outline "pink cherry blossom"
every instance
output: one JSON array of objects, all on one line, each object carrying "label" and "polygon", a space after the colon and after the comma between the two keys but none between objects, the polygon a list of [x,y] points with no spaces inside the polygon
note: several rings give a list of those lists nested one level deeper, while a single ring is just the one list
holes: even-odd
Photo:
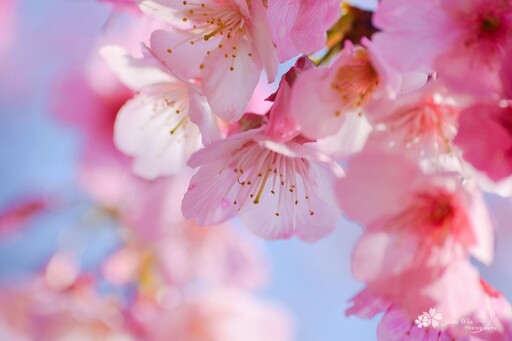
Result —
[{"label": "pink cherry blossom", "polygon": [[375,128],[369,138],[368,144],[380,148],[390,148],[408,152],[420,158],[430,158],[453,152],[453,140],[457,130],[458,109],[455,100],[447,96],[445,89],[436,83],[430,83],[429,85],[420,89],[398,97],[394,100],[385,98],[372,102],[366,109],[366,113],[370,122]]},{"label": "pink cherry blossom", "polygon": [[191,297],[187,296],[182,297],[177,306],[167,308],[141,297],[130,312],[131,328],[138,339],[152,341],[176,340],[199,341],[209,340],[214,341],[236,341],[240,340],[257,341],[261,340],[278,341],[287,341],[293,338],[292,325],[287,316],[281,310],[270,304],[254,300],[251,296],[243,292],[234,290],[218,290],[205,294]]},{"label": "pink cherry blossom", "polygon": [[298,75],[311,66],[306,59],[299,59],[297,63],[282,79],[279,90],[271,97],[274,103],[267,116],[262,120],[255,116],[253,122],[248,124],[249,129],[230,136],[224,140],[215,142],[193,155],[189,162],[191,167],[200,167],[199,171],[192,177],[189,189],[184,198],[182,206],[183,213],[186,218],[195,218],[200,225],[210,225],[222,222],[239,214],[246,227],[253,232],[267,239],[289,238],[294,235],[306,241],[315,241],[331,232],[339,212],[333,200],[332,186],[337,175],[341,175],[341,169],[326,156],[315,150],[309,140],[300,135],[297,125],[290,112],[289,101],[290,89]]},{"label": "pink cherry blossom", "polygon": [[313,138],[319,138],[334,134],[342,128],[347,116],[360,112],[375,96],[396,94],[401,85],[400,76],[390,70],[383,64],[378,61],[370,48],[354,48],[351,43],[347,42],[341,54],[330,67],[321,67],[307,71],[299,77],[294,85],[291,101],[292,112],[303,132],[306,136]]},{"label": "pink cherry blossom", "polygon": [[445,2],[441,1],[432,2],[397,0],[385,0],[380,3],[375,13],[374,24],[383,31],[374,35],[375,50],[395,68],[403,72],[412,71],[438,72],[438,78],[455,90],[469,92],[475,95],[489,95],[496,91],[499,84],[497,74],[503,55],[504,48],[510,40],[512,5],[509,1],[461,0]]},{"label": "pink cherry blossom", "polygon": [[122,194],[115,207],[118,218],[126,230],[122,232],[126,239],[125,244],[109,256],[103,265],[103,274],[112,284],[121,285],[141,283],[145,290],[157,290],[161,285],[185,288],[195,283],[225,286],[234,286],[248,288],[260,287],[266,280],[267,276],[265,260],[260,249],[255,245],[234,231],[231,226],[224,225],[212,226],[207,229],[201,228],[191,221],[186,221],[181,213],[181,199],[187,190],[190,174],[184,172],[171,178],[162,178],[149,182],[133,180],[129,185],[124,187]]},{"label": "pink cherry blossom", "polygon": [[36,339],[43,341],[90,340],[106,341],[110,340],[129,341],[134,340],[123,329],[123,318],[119,309],[118,302],[112,298],[98,297],[88,281],[77,281],[71,286],[64,290],[56,290],[50,287],[42,280],[37,278],[22,285],[2,285],[0,297],[0,335],[1,339],[27,341]]},{"label": "pink cherry blossom", "polygon": [[193,155],[189,163],[193,167],[201,167],[191,180],[189,190],[183,199],[183,215],[188,218],[195,218],[200,225],[210,225],[219,223],[239,214],[245,226],[253,232],[265,238],[271,239],[290,238],[293,234],[306,241],[315,241],[333,230],[338,214],[338,210],[333,201],[332,186],[336,177],[334,172],[318,153],[306,146],[293,141],[285,143],[277,143],[261,134],[258,129],[230,137],[223,141],[215,142]]},{"label": "pink cherry blossom", "polygon": [[[115,213],[127,200],[127,193],[135,196],[135,188],[139,184],[129,169],[130,159],[118,151],[113,142],[112,135],[116,116],[125,103],[134,95],[133,91],[121,83],[99,52],[87,59],[86,65],[80,65],[64,71],[57,81],[51,99],[51,108],[60,120],[72,124],[80,129],[83,136],[83,149],[79,158],[77,180],[79,184],[92,198],[99,205]],[[111,19],[107,28],[94,44],[98,51],[106,45],[122,45],[134,55],[141,55],[141,43],[149,40],[149,35],[152,30],[163,27],[162,23],[150,20],[140,15],[127,15],[122,23]],[[119,69],[128,70],[127,84],[132,85],[136,80],[142,83],[147,80],[147,76],[140,77],[129,72],[126,59],[121,58],[118,52]],[[145,69],[140,64],[140,70]],[[149,73],[154,77],[155,73]]]},{"label": "pink cherry blossom", "polygon": [[267,274],[263,258],[257,247],[236,233],[228,226],[217,226],[206,229],[198,227],[191,222],[183,222],[179,227],[169,225],[167,234],[152,242],[145,242],[132,237],[131,241],[111,255],[103,265],[103,274],[112,284],[121,285],[136,283],[145,291],[154,291],[158,293],[159,288],[171,286],[176,289],[180,288],[184,290],[194,285],[201,285],[246,288],[253,288],[260,287],[266,280]]},{"label": "pink cherry blossom", "polygon": [[[378,151],[364,151],[350,159],[346,177],[339,180],[337,188],[338,199],[342,209],[348,217],[365,225],[365,231],[355,247],[352,259],[352,270],[355,278],[367,282],[373,292],[378,292],[394,303],[404,307],[411,314],[419,305],[434,301],[446,311],[458,316],[479,303],[468,299],[463,303],[457,300],[441,302],[441,295],[451,291],[455,297],[470,297],[479,286],[469,284],[479,278],[475,270],[466,261],[469,253],[487,264],[491,263],[493,242],[492,228],[481,196],[467,184],[464,188],[459,179],[452,174],[424,175],[414,160],[399,154],[391,154]],[[458,280],[467,284],[464,293],[452,291]]]},{"label": "pink cherry blossom", "polygon": [[268,14],[272,30],[273,39],[277,46],[277,50],[280,61],[283,62],[301,53],[308,54],[318,51],[323,47],[326,41],[327,37],[326,33],[341,15],[341,4],[339,0],[318,1],[314,0],[305,0],[301,1],[287,0],[270,0],[268,3]]},{"label": "pink cherry blossom", "polygon": [[[478,191],[469,184],[464,184],[452,173],[425,175],[414,160],[403,155],[375,150],[376,151],[364,151],[350,159],[347,176],[338,181],[337,191],[339,202],[345,214],[350,218],[365,225],[368,233],[376,233],[376,237],[382,234],[383,241],[393,242],[394,237],[385,235],[399,233],[396,237],[411,238],[410,242],[417,243],[420,251],[423,246],[425,251],[439,248],[439,253],[447,246],[447,251],[460,244],[483,262],[490,263],[492,259],[492,227],[482,198]],[[408,246],[403,242],[403,247]],[[419,251],[419,256],[423,256]]]},{"label": "pink cherry blossom", "polygon": [[236,0],[222,1],[207,0],[199,4],[191,1],[165,0],[167,1],[140,0],[141,9],[158,15],[174,23],[177,16],[181,17],[184,25],[181,29],[172,31],[157,31],[152,34],[151,47],[176,75],[183,79],[188,79],[200,72],[202,90],[214,112],[221,117],[233,121],[240,118],[258,82],[262,69],[266,71],[269,82],[273,81],[276,75],[278,62],[276,52],[272,40],[266,10],[261,1],[248,2]]},{"label": "pink cherry blossom", "polygon": [[147,179],[153,179],[159,176],[176,174],[182,169],[190,155],[201,147],[200,127],[203,132],[203,140],[207,142],[211,139],[219,136],[218,128],[205,100],[192,83],[184,82],[177,79],[161,65],[148,51],[144,59],[135,59],[126,54],[122,49],[114,47],[107,47],[102,50],[103,55],[107,58],[112,68],[119,76],[122,82],[133,90],[137,91],[137,95],[123,106],[119,111],[114,128],[114,140],[117,147],[125,154],[134,156],[133,170],[137,174]]},{"label": "pink cherry blossom", "polygon": [[94,90],[81,72],[70,72],[66,77],[58,82],[52,104],[55,114],[64,122],[79,127],[84,137],[84,147],[78,164],[77,179],[80,186],[96,201],[104,207],[117,207],[125,198],[126,189],[132,187],[133,179],[129,168],[130,160],[116,149],[113,142],[112,135],[115,118],[120,108],[132,95],[131,91],[118,84],[115,91],[110,92],[107,97]]}]

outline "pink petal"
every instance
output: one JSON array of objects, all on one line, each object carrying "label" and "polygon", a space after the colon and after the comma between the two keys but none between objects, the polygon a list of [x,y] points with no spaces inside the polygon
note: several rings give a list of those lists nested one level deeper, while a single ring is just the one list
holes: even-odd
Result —
[{"label": "pink petal", "polygon": [[203,91],[213,111],[220,117],[232,121],[238,120],[242,115],[245,108],[251,97],[260,77],[261,69],[261,63],[255,52],[247,41],[241,39],[224,45],[220,48],[215,49],[204,59],[204,67],[202,70],[202,85]]},{"label": "pink petal", "polygon": [[453,21],[449,14],[442,10],[438,3],[430,3],[418,1],[413,2],[404,0],[386,0],[379,4],[373,18],[374,24],[383,31],[372,36],[374,44],[374,51],[391,64],[396,69],[403,72],[431,72],[433,68],[433,62],[436,56],[445,51],[454,41],[459,33],[453,27]]},{"label": "pink petal", "polygon": [[251,33],[253,41],[253,47],[257,50],[264,69],[267,75],[269,83],[274,82],[278,69],[278,62],[277,53],[273,43],[270,31],[270,23],[265,9],[261,1],[253,1],[251,8]]},{"label": "pink petal", "polygon": [[316,141],[315,146],[322,152],[337,160],[342,160],[358,152],[362,151],[372,130],[372,127],[364,115],[360,115],[354,112],[348,112],[344,114],[345,118],[345,122],[339,131],[335,135],[331,135]]},{"label": "pink petal", "polygon": [[484,172],[494,181],[498,181],[512,175],[512,159],[509,155],[509,152],[512,147],[512,135],[507,127],[508,121],[508,117],[512,111],[510,108],[500,108],[494,104],[477,104],[466,109],[461,112],[459,120],[459,130],[454,142],[462,149],[464,159],[468,161],[476,168]]},{"label": "pink petal", "polygon": [[[465,316],[481,307],[483,297],[482,296],[478,272],[468,261],[463,260],[454,263],[450,266],[440,275],[431,274],[438,280],[433,280],[425,287],[420,291],[425,298],[412,303],[410,307],[412,312],[414,305],[417,311],[426,309],[427,301],[429,307],[435,307],[437,311],[446,316],[457,318]],[[464,286],[459,284],[464,282]]]},{"label": "pink petal", "polygon": [[376,315],[383,312],[387,311],[390,307],[390,303],[386,300],[379,297],[375,295],[368,290],[366,288],[349,300],[353,302],[353,306],[348,309],[345,314],[349,316],[353,314],[361,318],[368,319],[372,318]]},{"label": "pink petal", "polygon": [[309,70],[300,75],[294,84],[292,92],[291,111],[301,128],[303,133],[310,138],[320,138],[335,134],[341,127],[345,121],[345,117],[340,112],[340,104],[338,94],[331,89],[331,81],[332,72],[326,68],[319,68]]},{"label": "pink petal", "polygon": [[201,133],[203,145],[208,144],[215,140],[220,139],[221,133],[215,117],[212,112],[205,98],[196,87],[190,86],[188,91],[189,103],[189,115],[192,122],[197,125]]},{"label": "pink petal", "polygon": [[398,275],[408,268],[416,256],[419,244],[415,238],[406,234],[397,234],[382,232],[366,232],[357,243],[354,249],[352,257],[352,271],[355,278],[362,281],[367,282],[377,281],[383,278]]},{"label": "pink petal", "polygon": [[250,131],[246,133],[237,135],[228,139],[216,141],[192,155],[188,163],[192,167],[201,167],[197,173],[191,179],[188,191],[186,193],[182,202],[182,211],[185,218],[190,219],[195,218],[198,225],[211,225],[218,224],[234,216],[238,212],[238,207],[233,204],[235,197],[231,197],[228,191],[229,185],[235,183],[238,176],[233,170],[231,166],[226,164],[230,154],[246,141],[256,132]]},{"label": "pink petal", "polygon": [[304,54],[309,54],[317,51],[321,49],[327,40],[327,30],[330,29],[341,15],[339,0],[326,0],[322,1],[312,0],[303,0],[295,23],[293,27],[291,36],[298,50]]},{"label": "pink petal", "polygon": [[[499,74],[499,68],[497,63],[490,64],[480,56],[481,52],[475,48],[455,48],[436,59],[434,65],[438,73],[437,77],[442,82],[452,91],[469,94],[475,97],[488,98],[500,92],[501,88],[501,84]],[[465,77],[460,77],[462,73]]]},{"label": "pink petal", "polygon": [[219,173],[219,169],[222,169],[220,165],[213,163],[213,164],[202,166],[196,174],[191,178],[189,189],[183,198],[182,207],[183,216],[188,219],[195,219],[198,224],[203,226],[219,224],[230,218],[234,217],[237,212],[238,207],[234,205],[233,201],[226,197],[226,184],[232,183],[236,181],[236,173],[227,170]]},{"label": "pink petal", "polygon": [[339,180],[336,189],[338,201],[342,210],[347,216],[363,225],[368,225],[397,212],[401,211],[410,194],[415,182],[422,174],[417,165],[406,157],[402,155],[390,154],[380,151],[363,151],[350,159],[346,177]]},{"label": "pink petal", "polygon": [[201,37],[198,43],[190,44],[198,39],[197,36],[189,32],[176,30],[171,31],[157,30],[152,33],[150,41],[150,46],[156,57],[174,73],[181,79],[186,80],[196,78],[200,75],[201,66],[208,51],[213,51],[217,44],[214,38],[206,41]]},{"label": "pink petal", "polygon": [[100,54],[105,58],[110,67],[115,73],[121,82],[132,90],[139,90],[147,86],[160,83],[175,83],[177,80],[171,75],[163,71],[158,61],[151,56],[144,59],[138,59],[134,58],[125,50],[120,47],[111,45],[103,47],[100,51]]},{"label": "pink petal", "polygon": [[268,14],[272,28],[273,39],[277,46],[277,50],[280,62],[283,62],[299,54],[299,52],[295,46],[292,37],[290,36],[290,32],[297,18],[301,6],[300,1],[286,1],[272,0],[268,2]]},{"label": "pink petal", "polygon": [[[201,146],[199,129],[192,123],[187,121],[187,110],[188,104],[187,89],[178,87],[177,89],[163,89],[164,93],[158,93],[152,96],[141,93],[125,104],[121,109],[116,119],[114,130],[114,141],[118,149],[127,155],[134,156],[133,170],[137,174],[147,179],[154,179],[159,176],[175,174],[182,170],[189,156]],[[172,96],[179,102],[185,102],[186,107],[180,115],[176,114],[174,109],[167,107],[161,108],[162,98],[166,98],[170,101]],[[169,91],[170,95],[165,96],[165,91]],[[176,131],[172,135],[171,131]]]},{"label": "pink petal", "polygon": [[272,34],[277,47],[280,61],[283,62],[301,53],[306,54],[312,53],[321,49],[325,43],[327,30],[333,25],[340,15],[340,0],[318,1],[313,0],[297,1],[285,1],[273,0],[268,3],[268,13],[272,27]]},{"label": "pink petal", "polygon": [[470,248],[472,255],[485,264],[490,266],[494,257],[494,229],[484,200],[481,193],[477,189],[471,188],[470,187],[472,200],[471,205],[468,209],[474,234],[476,241],[475,245]]}]

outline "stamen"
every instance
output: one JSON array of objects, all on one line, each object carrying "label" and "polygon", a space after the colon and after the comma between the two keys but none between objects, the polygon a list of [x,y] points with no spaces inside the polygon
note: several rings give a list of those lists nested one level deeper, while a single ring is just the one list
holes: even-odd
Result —
[{"label": "stamen", "polygon": [[270,171],[271,170],[267,170],[261,184],[257,195],[254,201],[254,204],[258,204],[262,193],[269,175]]},{"label": "stamen", "polygon": [[188,117],[189,116],[186,116],[182,118],[179,122],[170,132],[171,135],[175,135],[174,134],[180,126],[182,126],[186,121]]},{"label": "stamen", "polygon": [[[233,181],[224,194],[224,200],[231,202],[240,209],[246,204],[247,200],[251,200],[253,204],[258,204],[265,200],[271,200],[276,204],[274,214],[277,218],[282,215],[281,205],[288,205],[285,210],[293,216],[291,221],[294,226],[295,218],[298,210],[305,210],[308,216],[313,216],[314,212],[311,207],[308,199],[312,189],[309,177],[310,167],[308,161],[302,158],[290,158],[265,148],[250,139],[231,152],[231,160],[227,163],[232,166],[227,169],[234,174]],[[304,206],[300,205],[299,195],[304,195],[306,199]],[[275,197],[265,197],[265,191],[269,191]],[[266,185],[270,183],[270,177],[272,177],[272,185],[270,189]]]}]

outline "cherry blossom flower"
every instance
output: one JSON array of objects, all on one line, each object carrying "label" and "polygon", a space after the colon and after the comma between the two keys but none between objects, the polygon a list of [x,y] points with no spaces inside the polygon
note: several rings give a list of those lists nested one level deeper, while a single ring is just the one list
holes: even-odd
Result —
[{"label": "cherry blossom flower", "polygon": [[347,115],[358,113],[376,96],[383,95],[392,95],[398,91],[401,85],[400,76],[390,70],[383,64],[378,61],[370,48],[356,48],[348,41],[341,54],[329,68],[321,67],[307,71],[298,78],[293,90],[291,102],[293,114],[302,130],[303,134],[311,138],[319,138],[334,134],[340,130],[344,123]]},{"label": "cherry blossom flower", "polygon": [[170,0],[161,1],[151,0],[139,0],[141,9],[176,24],[176,18],[181,18],[181,29],[172,31],[157,31],[152,34],[151,47],[176,75],[183,79],[190,79],[200,70],[201,87],[211,107],[216,114],[225,119],[235,121],[240,118],[258,82],[262,69],[266,71],[270,83],[276,76],[278,62],[275,48],[273,44],[266,9],[261,1],[253,1],[249,2],[232,0],[220,2],[211,0],[201,2]]},{"label": "cherry blossom flower", "polygon": [[[337,188],[338,200],[346,216],[366,226],[365,231],[355,247],[352,259],[352,270],[355,277],[370,284],[370,288],[412,313],[419,305],[434,301],[442,312],[458,316],[478,304],[477,297],[453,304],[449,302],[443,302],[441,296],[452,292],[455,297],[471,296],[478,288],[478,274],[466,261],[469,253],[488,265],[492,261],[493,238],[491,225],[481,195],[468,185],[464,187],[458,178],[451,174],[424,175],[414,160],[399,154],[391,154],[379,151],[364,151],[350,159],[346,177],[339,180]],[[453,292],[458,280],[466,283],[464,293]]]},{"label": "cherry blossom flower", "polygon": [[272,32],[273,39],[277,46],[277,50],[280,61],[283,62],[301,53],[308,54],[318,51],[324,46],[327,38],[326,32],[334,24],[341,14],[341,4],[339,0],[318,1],[312,0],[297,1],[289,0],[270,0],[268,3],[268,14]]},{"label": "cherry blossom flower", "polygon": [[306,241],[315,241],[332,231],[339,212],[334,203],[331,188],[336,176],[325,159],[312,149],[293,141],[285,143],[276,143],[256,130],[233,136],[223,141],[215,142],[193,155],[189,163],[192,167],[202,166],[197,174],[193,176],[189,189],[183,200],[183,215],[188,218],[195,218],[200,225],[210,225],[219,223],[239,214],[246,227],[255,233],[265,238],[271,239],[290,238],[293,234]]},{"label": "cherry blossom flower", "polygon": [[303,67],[307,67],[303,60],[299,60],[296,69],[292,69],[282,80],[267,122],[260,127],[233,135],[224,140],[215,142],[193,155],[189,162],[191,167],[200,167],[199,171],[193,176],[182,204],[183,213],[186,218],[195,218],[200,225],[210,225],[219,223],[239,214],[247,228],[266,239],[290,238],[293,234],[306,241],[314,241],[331,232],[339,212],[333,200],[332,186],[337,172],[341,175],[341,169],[326,156],[316,151],[313,146],[307,144],[308,140],[300,136],[295,122],[289,114],[288,101],[290,82],[297,78],[293,75]]},{"label": "cherry blossom flower", "polygon": [[122,82],[133,90],[137,91],[137,95],[123,106],[119,111],[114,128],[114,140],[118,148],[127,155],[134,156],[133,170],[137,174],[147,179],[153,179],[162,175],[172,175],[178,173],[184,166],[190,155],[201,147],[201,134],[198,125],[203,129],[203,141],[207,142],[220,136],[213,115],[210,111],[205,99],[198,91],[194,84],[181,81],[176,78],[147,51],[144,59],[133,59],[121,49],[112,46],[104,48],[102,52],[109,62],[112,68],[119,76]]},{"label": "cherry blossom flower", "polygon": [[250,289],[260,287],[266,281],[267,275],[263,257],[255,245],[236,233],[228,226],[217,226],[206,229],[197,226],[190,222],[184,222],[178,226],[168,226],[168,233],[157,240],[145,241],[138,239],[133,234],[125,246],[119,249],[108,258],[103,265],[103,275],[112,283],[119,286],[126,285],[138,285],[143,292],[154,292],[157,296],[161,288],[172,286],[176,290],[181,289],[185,290],[194,285],[206,285],[216,287],[233,287]]},{"label": "cherry blossom flower", "polygon": [[123,329],[123,318],[117,301],[112,298],[99,297],[91,286],[91,283],[85,280],[78,280],[65,289],[57,290],[50,287],[38,277],[22,285],[2,285],[0,297],[0,335],[1,339],[26,341],[35,339],[43,341],[90,340],[111,340],[128,341],[135,340]]},{"label": "cherry blossom flower", "polygon": [[182,297],[177,306],[168,307],[143,298],[139,298],[130,312],[130,326],[137,338],[150,341],[179,340],[201,341],[206,340],[223,341],[247,340],[252,341],[267,340],[284,341],[293,339],[292,325],[286,314],[272,304],[257,301],[244,292],[233,290],[215,290],[207,294]]},{"label": "cherry blossom flower", "polygon": [[[84,140],[77,171],[78,183],[97,204],[111,213],[116,212],[128,199],[126,194],[135,195],[135,187],[139,186],[141,181],[133,176],[129,166],[132,161],[117,149],[113,142],[114,122],[119,111],[134,94],[133,90],[122,84],[105,59],[99,52],[87,58],[85,65],[74,66],[71,70],[66,70],[56,83],[51,100],[52,110],[59,120],[79,128]],[[128,74],[122,78],[128,85],[141,84],[148,81],[148,74],[152,77],[157,77],[158,70],[151,72],[151,68],[158,69],[156,62],[145,66],[137,59],[144,59],[141,50],[141,43],[149,43],[150,32],[155,29],[162,28],[163,24],[143,16],[138,14],[125,16],[122,20],[114,20],[114,16],[109,18],[108,25],[95,42],[94,47],[99,50],[109,45],[120,45],[138,58],[130,58],[119,49],[114,49],[113,58],[119,62],[116,71],[124,71]],[[134,70],[148,73],[141,77]]]},{"label": "cherry blossom flower", "polygon": [[[377,3],[372,27],[369,14],[340,16],[341,0],[92,0],[92,4],[107,3],[114,8],[93,48],[100,51],[85,66],[67,73],[54,89],[51,108],[58,118],[81,128],[83,148],[78,158],[78,181],[94,201],[93,206],[117,225],[119,246],[93,267],[94,277],[83,273],[77,263],[84,261],[60,240],[44,271],[22,285],[10,280],[0,284],[0,339],[13,340],[187,341],[290,340],[293,335],[289,318],[279,309],[255,298],[251,290],[261,288],[269,274],[258,248],[225,222],[236,217],[254,234],[270,240],[296,237],[311,243],[331,233],[341,213],[363,227],[351,255],[352,276],[361,281],[365,289],[354,297],[346,314],[367,318],[383,315],[376,332],[379,340],[426,340],[503,341],[512,339],[512,308],[503,295],[482,279],[474,263],[492,264],[495,234],[479,188],[487,189],[481,177],[502,189],[512,182],[512,0],[456,0],[444,1],[382,0]],[[0,231],[22,227],[32,215],[46,208],[47,199],[9,208],[0,217]],[[12,15],[12,2],[0,2],[0,58],[13,31],[5,24]],[[302,54],[293,67],[275,85],[279,63]],[[329,31],[328,54],[314,65],[309,55],[324,48]],[[378,32],[354,45],[353,38]]]},{"label": "cherry blossom flower", "polygon": [[412,71],[438,72],[438,77],[455,90],[469,92],[474,95],[489,95],[496,91],[499,84],[497,72],[502,61],[504,48],[510,40],[512,5],[509,1],[490,1],[480,0],[443,2],[439,1],[431,2],[396,0],[386,0],[379,3],[373,19],[376,26],[383,31],[373,37],[376,52],[395,68],[403,72]]},{"label": "cherry blossom flower", "polygon": [[436,83],[431,83],[425,87],[398,97],[394,99],[383,98],[372,102],[366,109],[366,116],[374,128],[366,144],[378,148],[389,148],[407,152],[419,158],[430,158],[453,152],[453,140],[457,131],[458,108],[455,99],[449,97],[443,87]]}]

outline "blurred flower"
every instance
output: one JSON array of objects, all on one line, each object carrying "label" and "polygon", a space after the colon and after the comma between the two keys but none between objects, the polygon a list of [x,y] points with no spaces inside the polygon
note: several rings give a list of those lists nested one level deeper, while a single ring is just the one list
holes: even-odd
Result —
[{"label": "blurred flower", "polygon": [[373,38],[376,52],[398,70],[405,72],[411,71],[438,72],[438,77],[452,89],[470,93],[475,96],[488,96],[499,90],[498,71],[503,60],[504,47],[510,42],[512,3],[508,1],[492,1],[480,0],[443,2],[439,1],[432,2],[399,0],[384,0],[378,7],[374,16],[374,24],[383,31],[375,34]]}]

